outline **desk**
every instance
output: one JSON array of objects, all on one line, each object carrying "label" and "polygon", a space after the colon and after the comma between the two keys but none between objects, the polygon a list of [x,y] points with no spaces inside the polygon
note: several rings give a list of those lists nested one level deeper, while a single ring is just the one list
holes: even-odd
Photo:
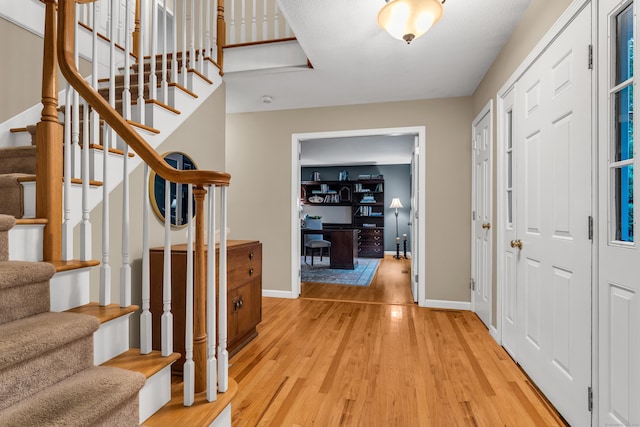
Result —
[{"label": "desk", "polygon": [[341,269],[354,269],[356,262],[358,246],[358,229],[326,229],[320,230],[300,229],[304,240],[304,234],[322,234],[323,238],[331,242],[330,257],[330,268]]}]

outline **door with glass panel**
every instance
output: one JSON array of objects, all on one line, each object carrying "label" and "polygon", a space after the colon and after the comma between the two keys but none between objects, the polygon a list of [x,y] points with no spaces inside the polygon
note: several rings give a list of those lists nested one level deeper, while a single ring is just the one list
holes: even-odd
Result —
[{"label": "door with glass panel", "polygon": [[637,3],[606,0],[599,3],[599,64],[600,74],[598,99],[600,107],[599,116],[599,269],[598,286],[599,308],[599,386],[598,401],[599,425],[640,425],[640,353],[639,349],[640,315],[638,304],[638,294],[640,290],[640,253],[635,237],[634,201],[637,195],[634,171],[636,160],[634,142],[636,133],[633,115],[635,104],[634,93],[636,69],[634,62],[635,51],[634,38],[637,21]]}]

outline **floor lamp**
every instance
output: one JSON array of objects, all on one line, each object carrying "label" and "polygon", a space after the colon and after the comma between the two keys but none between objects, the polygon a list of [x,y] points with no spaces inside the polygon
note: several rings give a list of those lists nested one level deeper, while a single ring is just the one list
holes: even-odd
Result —
[{"label": "floor lamp", "polygon": [[395,257],[396,259],[400,259],[400,252],[399,250],[400,246],[400,242],[398,226],[398,209],[404,207],[401,203],[399,198],[393,198],[389,208],[395,209],[396,231],[396,253]]}]

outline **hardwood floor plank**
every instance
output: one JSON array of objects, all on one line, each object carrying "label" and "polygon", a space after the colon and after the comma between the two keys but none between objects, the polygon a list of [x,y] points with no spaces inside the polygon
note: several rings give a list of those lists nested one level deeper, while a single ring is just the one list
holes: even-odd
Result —
[{"label": "hardwood floor plank", "polygon": [[391,258],[382,260],[373,288],[352,290],[339,285],[308,286],[299,300],[263,298],[263,320],[256,338],[231,359],[230,376],[238,381],[239,388],[232,404],[234,426],[378,426],[382,427],[445,426],[548,426],[565,425],[550,405],[529,386],[529,380],[502,348],[498,346],[474,313],[456,310],[441,310],[421,308],[411,302],[409,283],[408,263]]}]

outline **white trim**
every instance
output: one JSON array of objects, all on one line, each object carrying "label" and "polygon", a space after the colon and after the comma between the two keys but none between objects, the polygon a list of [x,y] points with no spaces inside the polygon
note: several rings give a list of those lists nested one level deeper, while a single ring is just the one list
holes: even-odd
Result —
[{"label": "white trim", "polygon": [[424,299],[424,307],[430,308],[445,309],[463,310],[470,311],[471,309],[471,303],[469,302],[456,301],[438,300]]},{"label": "white trim", "polygon": [[[300,244],[299,210],[298,210],[300,191],[300,167],[299,150],[300,142],[304,140],[362,136],[376,136],[393,134],[414,135],[418,137],[418,147],[421,153],[426,153],[426,128],[422,126],[350,130],[292,134],[291,145],[291,192],[290,196],[291,204],[291,244],[291,293],[297,297],[300,293],[300,278],[299,274]],[[426,156],[422,154],[419,158],[419,192],[424,196],[419,198],[418,214],[418,222],[419,230],[426,230],[426,196]],[[419,275],[418,286],[420,298],[418,302],[419,306],[426,307],[427,301],[425,297],[427,288],[427,273],[425,267],[425,259],[423,255],[418,261],[419,272],[425,272]],[[424,231],[418,241],[419,253],[426,254],[426,231]]]},{"label": "white trim", "polygon": [[492,325],[489,328],[489,333],[500,346],[502,343],[502,341],[500,333],[499,333],[497,328]]},{"label": "white trim", "polygon": [[279,298],[294,299],[298,298],[298,295],[290,291],[275,290],[263,289],[262,292],[262,296],[264,297]]},{"label": "white trim", "polygon": [[557,20],[512,74],[498,91],[497,96],[499,98],[504,96],[516,82],[548,47],[563,30],[591,0],[574,0],[571,4]]}]

